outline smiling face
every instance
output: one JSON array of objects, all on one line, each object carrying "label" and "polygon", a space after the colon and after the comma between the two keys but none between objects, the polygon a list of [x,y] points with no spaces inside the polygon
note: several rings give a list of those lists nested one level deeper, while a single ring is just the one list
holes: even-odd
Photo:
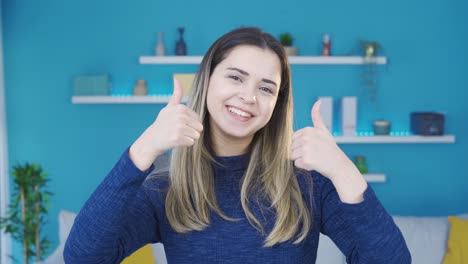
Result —
[{"label": "smiling face", "polygon": [[244,153],[255,133],[266,125],[270,119],[277,101],[281,80],[281,65],[278,56],[271,50],[248,45],[243,45],[233,48],[224,60],[216,66],[211,76],[208,87],[207,100],[211,138],[215,152],[219,155],[234,155]]}]

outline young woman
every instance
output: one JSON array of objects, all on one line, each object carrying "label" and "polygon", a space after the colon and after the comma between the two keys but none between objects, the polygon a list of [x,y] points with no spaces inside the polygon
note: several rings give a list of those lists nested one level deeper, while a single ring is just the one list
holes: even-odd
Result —
[{"label": "young woman", "polygon": [[[401,233],[355,166],[340,149],[325,126],[320,115],[320,102],[316,102],[311,111],[311,125],[293,133],[293,111],[290,69],[283,47],[274,37],[256,28],[239,28],[224,35],[211,46],[201,62],[187,107],[181,103],[182,90],[178,82],[174,82],[174,93],[168,105],[162,109],[156,119],[125,152],[79,213],[67,241],[64,256],[67,263],[118,263],[133,252],[146,244],[160,242],[164,244],[166,256],[169,263],[315,263],[320,231],[330,237],[346,256],[348,263],[411,263],[411,258]],[[170,168],[165,170],[154,167],[153,162],[168,150],[172,150]]]}]

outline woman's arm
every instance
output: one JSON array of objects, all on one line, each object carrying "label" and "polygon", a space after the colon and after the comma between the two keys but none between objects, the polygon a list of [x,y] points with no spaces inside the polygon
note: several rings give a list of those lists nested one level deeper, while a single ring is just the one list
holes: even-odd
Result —
[{"label": "woman's arm", "polygon": [[[363,194],[361,202],[352,204],[343,202],[338,194],[334,185],[330,180],[323,178],[325,182],[322,187],[321,194],[322,215],[321,232],[330,237],[345,255],[348,263],[396,263],[400,264],[411,263],[411,256],[404,239],[399,229],[379,201],[371,187],[368,185]],[[320,175],[316,177],[324,177]]]},{"label": "woman's arm", "polygon": [[77,216],[65,246],[64,257],[66,263],[120,263],[125,257],[146,244],[159,242],[160,238],[156,213],[142,185],[146,177],[152,170],[153,165],[145,172],[140,171],[129,158],[128,148],[114,167],[88,200]]},{"label": "woman's arm", "polygon": [[327,128],[320,115],[320,100],[313,105],[311,112],[311,117],[314,127],[308,127],[298,130],[293,134],[291,148],[291,158],[296,166],[307,171],[313,171],[317,183],[321,183],[320,190],[321,194],[320,198],[322,213],[321,231],[332,239],[346,256],[348,263],[411,263],[411,257],[400,231],[378,200],[372,190],[353,163],[337,145],[333,136]]},{"label": "woman's arm", "polygon": [[159,241],[158,222],[155,211],[142,185],[146,177],[152,170],[154,160],[168,150],[182,146],[192,146],[199,137],[203,127],[199,115],[181,103],[183,95],[181,83],[174,79],[174,92],[168,104],[159,113],[156,119],[140,136],[124,154],[112,170],[89,199],[77,217],[66,244],[64,256],[67,263],[118,263],[126,256],[147,243],[154,243]]}]

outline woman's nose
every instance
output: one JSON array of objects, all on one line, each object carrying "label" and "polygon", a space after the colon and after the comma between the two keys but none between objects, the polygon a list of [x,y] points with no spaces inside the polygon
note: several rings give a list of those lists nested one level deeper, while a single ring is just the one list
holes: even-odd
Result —
[{"label": "woman's nose", "polygon": [[239,98],[242,99],[240,100],[247,104],[252,104],[256,103],[257,100],[255,95],[252,92],[248,91],[244,91],[239,94]]}]

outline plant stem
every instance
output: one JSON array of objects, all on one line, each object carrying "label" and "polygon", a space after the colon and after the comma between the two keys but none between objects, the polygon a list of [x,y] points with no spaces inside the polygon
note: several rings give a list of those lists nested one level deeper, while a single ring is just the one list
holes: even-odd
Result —
[{"label": "plant stem", "polygon": [[[41,261],[40,252],[39,229],[39,198],[36,200],[35,207],[35,216],[36,220],[35,227],[36,238],[35,236],[36,252],[36,261]],[[38,187],[36,184],[34,188],[36,196],[37,197],[39,197],[38,193]]]},{"label": "plant stem", "polygon": [[22,216],[23,232],[23,244],[24,264],[28,264],[27,243],[26,238],[26,228],[25,223],[26,219],[25,218],[26,216],[25,199],[24,187],[21,187],[20,191],[21,207]]}]

